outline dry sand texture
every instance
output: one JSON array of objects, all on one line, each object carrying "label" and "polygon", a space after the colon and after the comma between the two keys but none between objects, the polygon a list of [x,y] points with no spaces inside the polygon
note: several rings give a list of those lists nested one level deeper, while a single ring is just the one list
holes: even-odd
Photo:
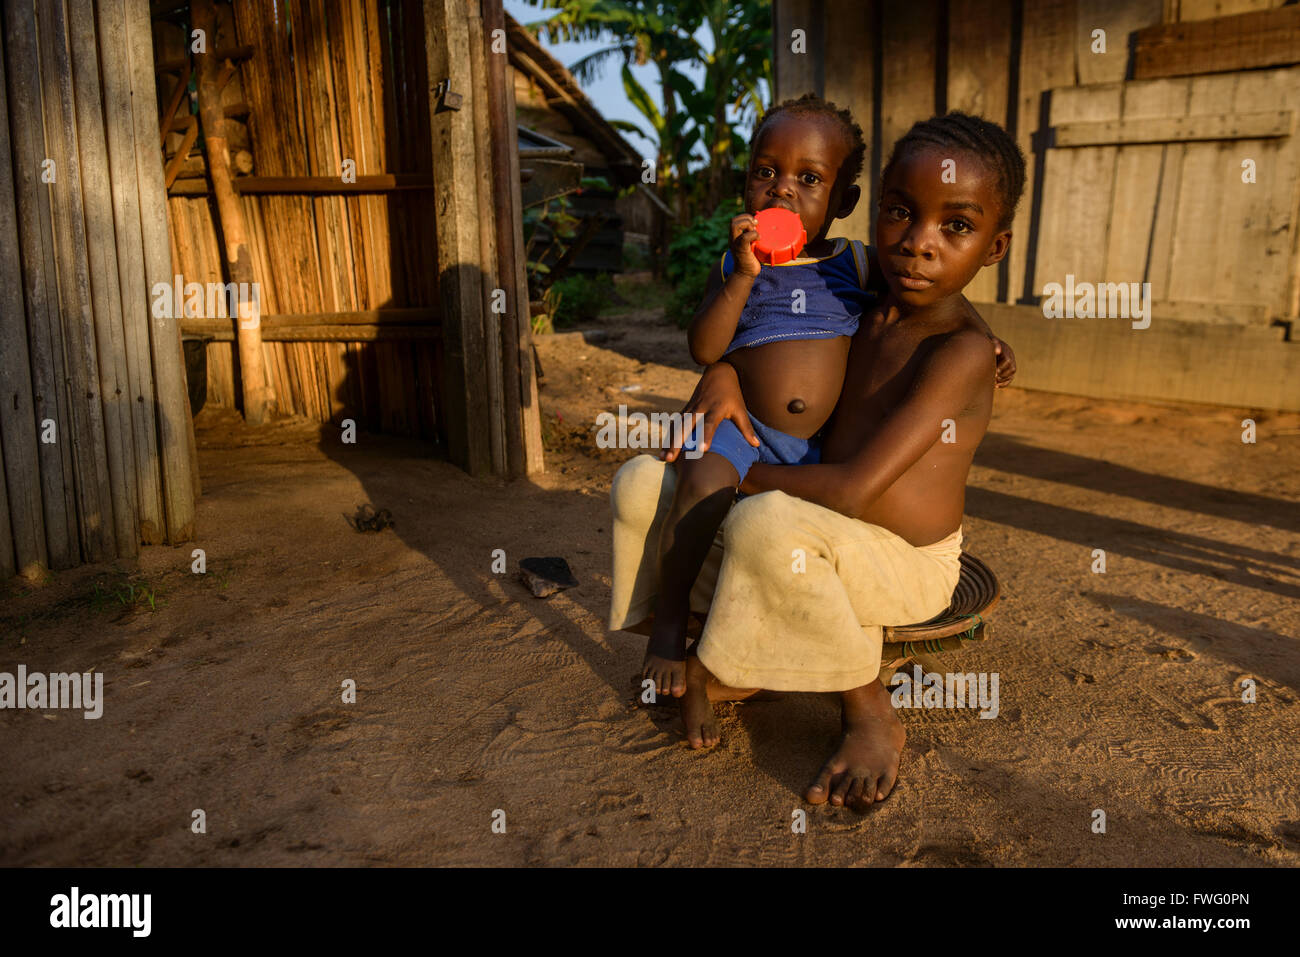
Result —
[{"label": "dry sand texture", "polygon": [[[589,433],[600,409],[677,410],[695,382],[679,332],[639,314],[612,322],[598,344],[567,334],[541,343],[549,472],[534,485],[474,482],[415,443],[362,434],[356,447],[295,421],[250,431],[232,415],[203,412],[198,431],[204,488],[198,516],[208,573],[190,574],[190,548],[150,548],[127,573],[154,586],[164,602],[157,611],[89,601],[93,582],[113,579],[107,567],[65,571],[38,589],[11,584],[0,615],[0,670],[104,671],[106,704],[100,721],[63,711],[0,711],[0,863],[86,865],[596,864],[1245,865],[1300,863],[1299,715],[1300,669],[1300,417],[1258,414],[1258,444],[1240,442],[1243,411],[1102,402],[1014,390],[999,392],[992,428],[972,471],[967,507],[968,547],[996,569],[1006,588],[991,641],[951,659],[955,670],[1000,673],[1000,716],[990,721],[968,711],[910,711],[900,787],[866,817],[844,809],[808,808],[807,834],[790,830],[801,789],[828,753],[838,723],[833,697],[806,695],[721,707],[722,745],[708,754],[686,750],[674,711],[632,704],[643,639],[603,629],[609,582],[608,482],[626,452],[593,450]],[[581,584],[544,602],[490,567],[497,547],[514,563],[528,555],[565,555]],[[357,534],[342,518],[365,502],[392,510],[395,530]],[[1242,678],[1257,682],[1257,703],[1241,702]],[[1107,573],[1092,574],[1093,549],[1107,550]],[[192,810],[205,810],[207,834],[190,832]],[[1090,831],[1093,809],[1106,810],[1106,834]],[[356,680],[356,704],[341,702],[343,680]],[[494,810],[505,810],[506,833],[492,833]]]}]

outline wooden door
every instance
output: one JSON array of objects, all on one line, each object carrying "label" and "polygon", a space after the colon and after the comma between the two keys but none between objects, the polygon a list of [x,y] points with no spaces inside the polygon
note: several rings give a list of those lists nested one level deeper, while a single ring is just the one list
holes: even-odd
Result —
[{"label": "wooden door", "polygon": [[1265,325],[1273,318],[1297,315],[1296,246],[1298,143],[1293,129],[1300,106],[1300,68],[1290,68],[1062,88],[1050,91],[1050,125],[1041,138],[1042,195],[1029,228],[1032,252],[1030,295],[1041,296],[1045,283],[1065,283],[1067,274],[1088,282],[1150,282],[1155,317]]}]

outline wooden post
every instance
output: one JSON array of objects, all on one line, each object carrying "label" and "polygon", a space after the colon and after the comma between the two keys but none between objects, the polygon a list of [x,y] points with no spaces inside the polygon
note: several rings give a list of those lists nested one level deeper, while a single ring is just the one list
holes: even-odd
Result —
[{"label": "wooden post", "polygon": [[[773,6],[773,23],[774,53],[773,62],[775,90],[772,101],[777,102],[811,92],[822,95],[823,77],[824,25],[822,4],[816,0],[785,0]],[[794,49],[796,29],[802,30],[803,50]]]},{"label": "wooden post", "polygon": [[[36,22],[32,5],[21,0],[5,0],[5,51],[7,60],[14,157],[14,170],[32,382],[33,415],[37,436],[49,436],[49,423],[53,423],[57,432],[68,419],[62,372],[63,341],[58,319],[57,284],[48,185],[40,181],[47,168],[39,66],[36,48]],[[70,442],[39,441],[36,445],[49,567],[59,569],[75,566],[81,560],[75,530],[69,519],[76,514]]]},{"label": "wooden post", "polygon": [[[3,459],[0,481],[5,490],[0,500],[0,573],[11,574],[15,571],[34,578],[48,565],[43,518],[28,343],[24,322],[23,276],[18,247],[14,242],[0,243],[0,314],[7,318],[0,325],[0,437]],[[19,237],[10,149],[8,97],[4,63],[0,57],[0,236]]]},{"label": "wooden post", "polygon": [[493,474],[500,476],[508,475],[506,430],[507,416],[505,407],[502,368],[502,328],[508,320],[508,303],[505,299],[504,281],[499,270],[497,230],[500,222],[494,192],[492,119],[489,110],[488,50],[479,4],[470,2],[463,5],[469,41],[468,50],[471,76],[475,153],[479,160],[475,170],[479,215],[477,223],[480,243],[480,257],[486,301],[482,312],[485,350],[485,380],[489,412],[489,433]]},{"label": "wooden post", "polygon": [[[1006,127],[1007,122],[1012,36],[1012,0],[949,0],[947,91],[947,108],[986,118]],[[997,301],[999,286],[1007,269],[1005,260],[994,267],[981,269],[965,290],[966,297],[973,302]],[[1090,36],[1090,29],[1083,35]]]},{"label": "wooden post", "polygon": [[492,466],[490,415],[484,387],[486,375],[484,268],[480,238],[480,214],[476,184],[478,172],[484,159],[476,155],[474,99],[484,94],[474,88],[468,55],[469,35],[463,0],[424,0],[425,27],[434,179],[438,290],[444,319],[444,380],[443,403],[451,458],[473,475],[486,474]]},{"label": "wooden post", "polygon": [[492,119],[492,159],[499,281],[507,290],[510,307],[501,322],[501,344],[509,476],[516,479],[544,471],[535,372],[532,359],[529,301],[523,244],[516,116],[508,54],[494,50],[493,38],[506,36],[502,0],[483,0],[483,23],[487,47],[489,113]]},{"label": "wooden post", "polygon": [[541,474],[544,470],[544,458],[537,379],[533,348],[523,229],[521,185],[514,85],[512,81],[505,83],[507,110],[508,157],[512,215],[517,217],[514,226],[514,260],[520,308],[518,316],[519,365],[525,470],[528,475]]},{"label": "wooden post", "polygon": [[139,531],[130,392],[126,360],[112,199],[99,77],[99,56],[96,46],[94,10],[91,0],[69,0],[68,7],[79,154],[96,356],[110,490],[113,527],[118,557],[135,557],[139,551]]},{"label": "wooden post", "polygon": [[[206,156],[223,237],[229,281],[250,288],[254,281],[241,203],[232,186],[224,113],[221,102],[216,52],[194,53],[197,66],[200,122],[204,133]],[[241,298],[238,310],[238,345],[245,420],[256,426],[266,421],[271,400],[255,306]],[[216,19],[212,0],[195,0],[191,5],[194,29],[204,31],[208,50],[216,51]]]},{"label": "wooden post", "polygon": [[1005,261],[1008,280],[1008,302],[1037,302],[1039,292],[1033,288],[1038,234],[1042,227],[1042,197],[1045,165],[1044,120],[1042,109],[1044,92],[1055,88],[1073,86],[1075,82],[1076,38],[1077,20],[1074,0],[1041,0],[1023,4],[1019,51],[1013,48],[1012,55],[1020,55],[1015,115],[1016,137],[1026,159],[1026,183],[1013,240]]},{"label": "wooden post", "polygon": [[[873,28],[877,12],[877,3],[860,0],[826,0],[823,11],[826,22],[836,25],[825,37],[826,46],[820,55],[825,59],[823,95],[839,107],[853,110],[867,140],[871,137],[872,119],[867,113],[873,101],[875,65]],[[862,196],[853,213],[845,219],[835,220],[828,235],[859,239],[869,243],[873,242],[871,226],[874,187],[869,151],[864,158],[866,167],[858,181]],[[791,41],[786,37],[783,44],[788,48]]]},{"label": "wooden post", "polygon": [[[156,288],[170,286],[172,279],[161,153],[157,147],[159,133],[153,63],[151,20],[147,0],[124,0],[126,12],[126,48],[129,59],[132,110],[146,283],[151,295]],[[192,454],[186,430],[192,427],[184,376],[184,366],[178,319],[165,310],[151,310],[150,335],[168,542],[175,543],[192,540],[197,464]]]},{"label": "wooden post", "polygon": [[116,556],[103,410],[101,402],[82,190],[68,24],[62,3],[43,6],[38,39],[45,118],[45,143],[56,177],[50,185],[53,233],[57,262],[59,310],[63,337],[63,386],[67,391],[69,418],[60,424],[58,441],[71,443],[76,480],[75,495],[82,559],[88,562],[106,561]]},{"label": "wooden post", "polygon": [[481,0],[483,41],[486,70],[486,107],[490,122],[491,168],[493,172],[492,199],[496,237],[496,272],[500,285],[507,290],[507,310],[500,318],[500,359],[502,366],[503,405],[508,474],[513,478],[525,474],[520,394],[518,321],[521,314],[528,315],[528,301],[526,296],[521,300],[515,278],[514,218],[511,207],[509,139],[507,127],[514,122],[514,113],[506,108],[505,85],[508,60],[503,9],[500,0]]},{"label": "wooden post", "polygon": [[7,578],[12,576],[16,570],[14,546],[9,510],[8,496],[3,465],[3,451],[0,447],[0,578]]},{"label": "wooden post", "polygon": [[132,91],[126,47],[126,32],[122,0],[109,0],[95,4],[101,57],[108,160],[110,173],[119,289],[120,294],[134,461],[139,541],[156,545],[165,539],[165,527],[149,338],[150,304],[143,260],[140,199],[132,118]]}]

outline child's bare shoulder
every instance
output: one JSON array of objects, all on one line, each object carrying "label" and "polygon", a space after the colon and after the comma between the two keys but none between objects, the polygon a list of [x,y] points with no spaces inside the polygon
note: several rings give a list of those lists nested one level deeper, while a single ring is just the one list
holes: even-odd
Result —
[{"label": "child's bare shoulder", "polygon": [[937,372],[959,380],[981,381],[985,376],[992,383],[991,376],[996,364],[996,356],[993,343],[984,332],[972,320],[965,320],[956,327],[935,336],[925,364],[931,373]]}]

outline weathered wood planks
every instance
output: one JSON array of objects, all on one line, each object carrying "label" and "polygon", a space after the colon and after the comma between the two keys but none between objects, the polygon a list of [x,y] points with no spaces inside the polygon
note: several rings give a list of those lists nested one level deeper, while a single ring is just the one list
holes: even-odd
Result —
[{"label": "weathered wood planks", "polygon": [[1300,7],[1286,6],[1275,9],[1261,10],[1188,22],[1166,23],[1139,30],[1134,37],[1134,78],[1141,79],[1192,75],[1210,72],[1231,72],[1300,63]]},{"label": "weathered wood planks", "polygon": [[141,0],[73,0],[52,4],[4,0],[0,96],[0,234],[15,237],[0,253],[0,397],[6,412],[0,419],[0,571],[39,575],[42,569],[135,556],[141,542],[184,541],[192,534],[196,477],[177,326],[151,317],[149,280],[166,272],[167,246],[147,5]]}]

